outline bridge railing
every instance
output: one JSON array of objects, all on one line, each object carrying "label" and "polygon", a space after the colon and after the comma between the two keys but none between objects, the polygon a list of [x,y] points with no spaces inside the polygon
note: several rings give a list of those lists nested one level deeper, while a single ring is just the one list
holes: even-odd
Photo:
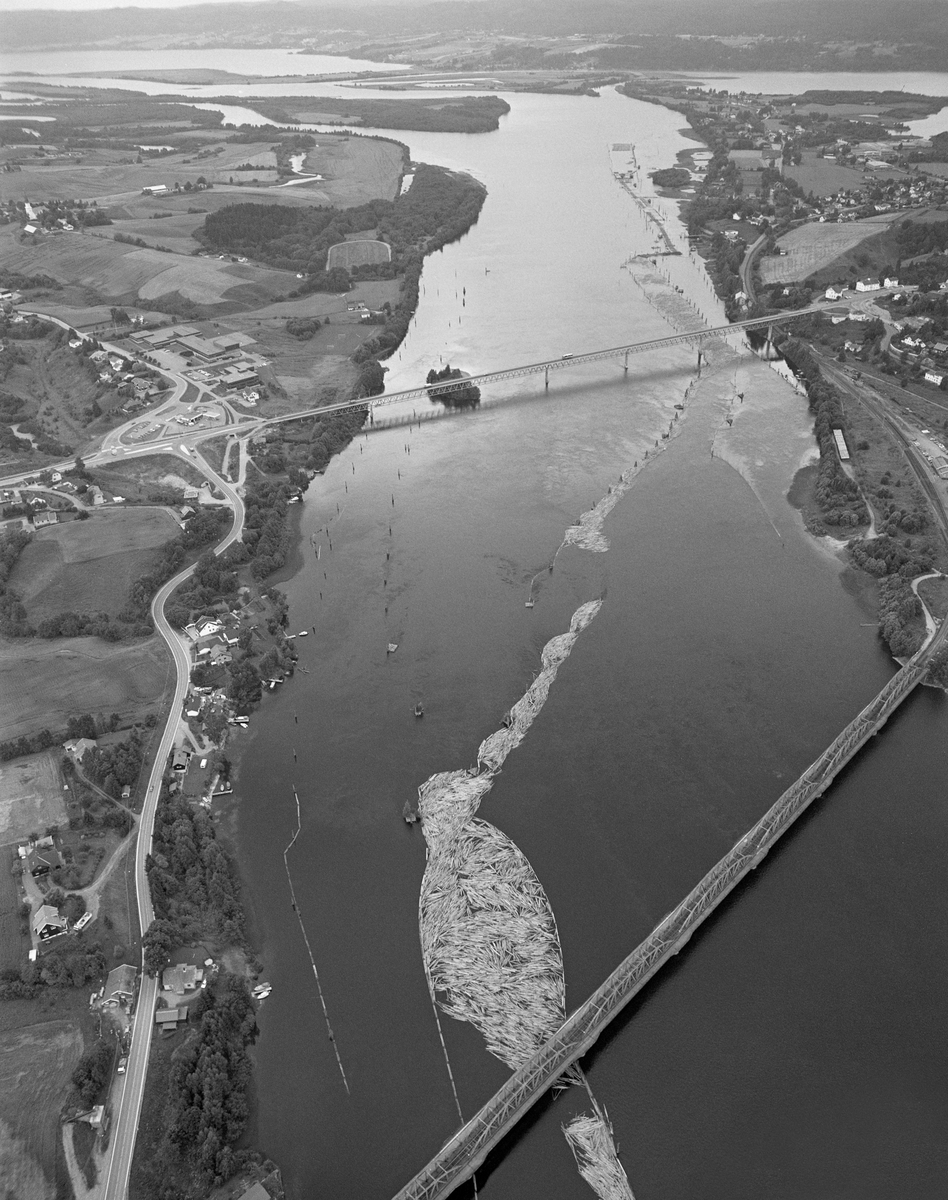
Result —
[{"label": "bridge railing", "polygon": [[455,381],[448,380],[350,401],[344,401],[320,408],[270,419],[263,423],[269,425],[361,408],[370,409],[415,398],[430,398],[433,393],[441,394],[484,383],[580,366],[586,364],[702,340],[754,328],[767,327],[819,311],[819,305],[778,313],[763,317],[670,335],[666,337],[552,359],[463,377]]},{"label": "bridge railing", "polygon": [[453,1135],[431,1162],[397,1193],[395,1200],[431,1200],[448,1195],[456,1186],[471,1176],[487,1155],[530,1106],[579,1058],[589,1050],[606,1026],[669,958],[680,951],[695,931],[746,873],[755,868],[782,834],[823,791],[868,738],[876,732],[925,674],[930,644],[891,678],[876,696],[701,881],[538,1050],[529,1062],[516,1071],[472,1119]]}]

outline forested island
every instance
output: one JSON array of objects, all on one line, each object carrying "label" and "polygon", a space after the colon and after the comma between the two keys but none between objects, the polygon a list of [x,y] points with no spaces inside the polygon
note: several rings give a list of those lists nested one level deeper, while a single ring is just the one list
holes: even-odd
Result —
[{"label": "forested island", "polygon": [[466,373],[457,368],[452,368],[449,363],[439,371],[429,370],[425,380],[429,388],[429,400],[454,408],[475,407],[480,403],[481,395],[480,389],[475,384],[457,383],[450,386],[432,387],[431,385],[456,380],[460,381],[470,378]]}]

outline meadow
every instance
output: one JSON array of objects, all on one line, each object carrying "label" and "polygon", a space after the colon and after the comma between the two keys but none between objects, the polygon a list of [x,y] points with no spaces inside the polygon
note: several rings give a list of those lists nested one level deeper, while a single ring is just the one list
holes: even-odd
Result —
[{"label": "meadow", "polygon": [[24,839],[34,832],[43,834],[48,826],[64,824],[66,818],[63,785],[59,764],[61,750],[52,748],[38,754],[30,755],[0,763],[0,846]]},{"label": "meadow", "polygon": [[0,640],[0,671],[5,681],[0,693],[0,741],[16,738],[47,728],[64,728],[69,717],[85,713],[109,715],[116,711],[124,724],[131,724],[156,711],[167,688],[174,682],[168,652],[162,640],[155,636],[135,643],[110,643],[94,637],[73,638]]},{"label": "meadow", "polygon": [[178,533],[178,526],[165,510],[157,508],[131,508],[94,512],[89,520],[49,526],[35,533],[33,539],[20,556],[10,580],[10,585],[21,597],[31,623],[37,624],[46,618],[66,611],[82,614],[105,612],[114,617],[124,608],[129,586],[149,570],[159,556],[159,549]]},{"label": "meadow", "polygon": [[787,251],[786,256],[768,256],[760,258],[760,273],[763,284],[801,281],[813,274],[828,267],[837,259],[866,239],[882,232],[895,220],[892,215],[886,214],[879,217],[858,221],[839,223],[829,222],[823,223],[809,222],[782,236],[777,243],[779,248]]}]

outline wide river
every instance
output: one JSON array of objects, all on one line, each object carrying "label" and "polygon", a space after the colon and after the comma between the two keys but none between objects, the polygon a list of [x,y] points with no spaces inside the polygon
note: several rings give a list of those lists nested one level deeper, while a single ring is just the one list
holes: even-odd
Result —
[{"label": "wide river", "polygon": [[[417,927],[425,839],[401,820],[402,806],[433,773],[467,767],[540,668],[540,652],[581,603],[602,597],[601,611],[574,645],[525,741],[511,755],[478,814],[510,835],[530,861],[550,899],[562,940],[569,1008],[584,998],[810,762],[893,672],[872,625],[875,611],[835,558],[806,535],[785,493],[813,444],[804,400],[767,365],[718,345],[698,382],[690,348],[583,370],[492,387],[480,413],[360,437],[310,488],[301,513],[301,551],[286,581],[293,630],[316,630],[297,644],[305,671],[264,701],[244,745],[235,805],[239,860],[272,994],[260,1011],[255,1142],[281,1166],[290,1200],[385,1200],[420,1167],[459,1123],[422,966]],[[811,1200],[815,1197],[926,1200],[948,1194],[948,1047],[944,1034],[948,939],[943,879],[948,848],[944,695],[922,688],[790,835],[611,1029],[585,1062],[592,1088],[609,1113],[637,1200]],[[471,234],[427,260],[417,317],[387,376],[390,389],[414,383],[442,360],[475,372],[669,333],[695,315],[657,272],[626,261],[655,245],[654,232],[610,173],[609,144],[633,142],[644,171],[671,164],[688,144],[680,115],[604,91],[600,99],[515,94],[499,132],[477,136],[399,133],[416,159],[468,170],[488,186],[488,200]],[[588,1198],[559,1127],[583,1104],[574,1089],[541,1104],[476,1179],[485,1198]],[[465,1119],[508,1074],[469,1024],[440,1019]],[[560,548],[566,530],[648,451],[651,458],[605,520],[598,549]],[[707,318],[721,317],[700,270],[687,256],[658,261]],[[284,850],[297,825],[296,788],[303,827],[287,859],[335,1040],[331,1040],[284,870]],[[683,402],[685,410],[663,454],[653,448]]]}]

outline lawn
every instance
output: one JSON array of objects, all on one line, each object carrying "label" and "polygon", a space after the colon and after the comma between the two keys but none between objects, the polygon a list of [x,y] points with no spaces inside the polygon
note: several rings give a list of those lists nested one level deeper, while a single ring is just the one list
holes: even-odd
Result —
[{"label": "lawn", "polygon": [[15,738],[47,728],[63,729],[69,717],[87,713],[108,715],[117,711],[124,725],[132,723],[157,710],[174,677],[168,653],[163,641],[156,636],[134,643],[109,643],[96,638],[24,639],[0,640],[0,668],[5,684],[0,690],[0,741]]},{"label": "lawn", "polygon": [[367,264],[383,263],[391,261],[391,248],[387,243],[376,240],[352,240],[333,245],[328,252],[327,269],[338,267],[347,269]]},{"label": "lawn", "polygon": [[165,510],[157,508],[110,509],[94,514],[86,521],[77,521],[47,527],[35,533],[32,541],[22,553],[10,578],[10,586],[18,593],[26,608],[29,620],[34,624],[63,612],[90,614],[105,612],[114,617],[124,609],[130,585],[150,570],[160,557],[161,547],[178,533],[178,526]]},{"label": "lawn", "polygon": [[59,767],[60,750],[51,748],[39,754],[31,755],[0,763],[0,845],[21,841],[35,831],[42,835],[48,826],[65,824],[66,816],[62,779]]},{"label": "lawn", "polygon": [[[83,1038],[77,1019],[67,1017],[7,1028],[0,1035],[0,1175],[5,1195],[21,1200],[53,1200],[62,1193],[64,1165],[61,1147],[60,1109],[70,1090],[70,1075],[83,1051]],[[13,1007],[19,1008],[19,1002],[7,1002],[4,1017],[14,1017]],[[70,991],[67,995],[75,1007],[76,994]]]}]

